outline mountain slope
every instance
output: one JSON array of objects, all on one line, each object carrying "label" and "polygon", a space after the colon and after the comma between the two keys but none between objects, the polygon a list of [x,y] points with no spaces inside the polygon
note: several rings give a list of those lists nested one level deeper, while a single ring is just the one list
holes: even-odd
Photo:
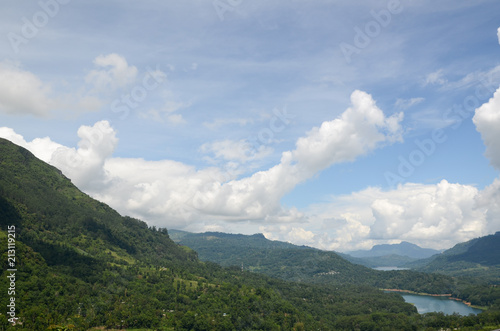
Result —
[{"label": "mountain slope", "polygon": [[387,272],[374,270],[361,265],[351,263],[334,252],[321,250],[305,246],[298,246],[288,243],[268,240],[262,234],[248,235],[220,233],[216,232],[198,233],[186,233],[176,234],[176,230],[170,230],[178,243],[189,247],[198,252],[200,259],[218,263],[224,266],[236,266],[248,270],[287,280],[297,281],[316,284],[333,284],[342,285],[349,284],[374,286],[380,288],[397,288],[421,292],[440,294],[453,292],[456,285],[454,280],[449,277],[409,271],[395,271]]},{"label": "mountain slope", "polygon": [[500,284],[500,232],[496,232],[495,234],[473,239],[467,242],[457,244],[452,248],[443,252],[443,253],[432,258],[422,261],[418,261],[413,264],[409,264],[409,266],[414,266],[419,270],[427,272],[437,272],[454,276],[465,276],[485,279],[496,284]]}]

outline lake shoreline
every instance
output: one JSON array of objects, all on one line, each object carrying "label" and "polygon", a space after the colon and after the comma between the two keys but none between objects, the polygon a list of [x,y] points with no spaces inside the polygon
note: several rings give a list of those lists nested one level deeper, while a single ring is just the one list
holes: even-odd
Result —
[{"label": "lake shoreline", "polygon": [[446,297],[451,300],[457,301],[463,303],[468,306],[472,308],[478,309],[483,311],[486,310],[484,307],[476,306],[472,305],[471,303],[464,300],[458,298],[452,297],[452,294],[435,294],[423,293],[415,292],[410,290],[390,289],[382,289],[380,290],[391,292],[397,292],[410,294],[423,296],[440,297]]}]

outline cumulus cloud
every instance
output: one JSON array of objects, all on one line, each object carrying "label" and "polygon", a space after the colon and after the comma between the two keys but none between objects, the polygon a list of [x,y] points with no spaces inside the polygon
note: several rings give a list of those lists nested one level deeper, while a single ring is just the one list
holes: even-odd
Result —
[{"label": "cumulus cloud", "polygon": [[499,45],[500,43],[500,26],[497,30],[497,34]]},{"label": "cumulus cloud", "polygon": [[118,141],[113,130],[107,121],[101,121],[92,126],[81,126],[77,133],[80,139],[78,148],[70,148],[54,142],[49,137],[41,138],[37,138],[30,142],[28,142],[20,135],[16,133],[12,129],[4,127],[0,127],[0,137],[7,139],[29,150],[38,158],[60,169],[76,185],[81,189],[88,192],[94,192],[102,188],[109,179],[105,172],[104,165],[107,158],[111,156]]},{"label": "cumulus cloud", "polygon": [[57,101],[50,97],[51,89],[49,85],[41,81],[37,76],[30,72],[22,69],[17,65],[4,62],[0,62],[0,111],[8,114],[17,115],[28,114],[38,116],[47,116],[52,109],[57,105]]},{"label": "cumulus cloud", "polygon": [[[452,184],[444,180],[436,185],[408,185],[390,195],[390,200],[377,198],[371,205],[372,212],[375,220],[371,227],[370,236],[375,239],[402,239],[414,242],[425,240],[428,247],[433,240],[452,242],[455,240],[462,241],[484,234],[485,225],[483,211],[475,209],[475,198],[479,192],[476,188],[468,185]],[[446,239],[452,233],[453,240]]]},{"label": "cumulus cloud", "polygon": [[387,142],[391,143],[402,139],[402,130],[400,123],[403,118],[403,113],[399,113],[387,118],[382,111],[377,107],[371,95],[361,91],[354,91],[351,96],[352,106],[345,111],[339,118],[328,122],[323,122],[321,126],[310,131],[306,137],[298,138],[297,147],[292,154],[305,178],[309,178],[313,174],[330,166],[335,163],[350,161],[373,150],[382,143]]},{"label": "cumulus cloud", "polygon": [[312,232],[305,229],[303,227],[287,225],[272,225],[268,226],[260,226],[259,229],[267,239],[285,241],[293,243],[297,245],[312,245],[316,243],[318,236]]},{"label": "cumulus cloud", "polygon": [[80,140],[78,144],[78,148],[70,148],[63,146],[54,151],[49,162],[58,168],[75,183],[75,185],[85,191],[92,192],[96,192],[104,188],[109,183],[109,177],[104,167],[106,161],[112,154],[118,142],[115,132],[107,121],[100,121],[91,127],[89,126],[81,126],[77,133]]},{"label": "cumulus cloud", "polygon": [[[498,129],[500,126],[500,88],[498,88],[492,97],[485,103],[476,109],[473,119],[476,129],[481,135],[483,141],[486,147],[485,155],[496,169],[500,169],[500,133]],[[476,201],[478,206],[486,210],[485,214],[487,231],[490,233],[500,230],[500,179],[497,178],[494,182],[478,194]]]},{"label": "cumulus cloud", "polygon": [[496,219],[486,217],[490,197],[484,197],[485,205],[481,207],[476,201],[482,194],[475,186],[456,184],[443,180],[437,184],[431,185],[408,183],[390,191],[384,191],[379,188],[370,188],[347,195],[334,197],[330,203],[313,206],[306,212],[315,216],[314,223],[317,227],[309,229],[314,233],[327,235],[328,239],[322,243],[318,242],[314,245],[326,249],[340,249],[347,250],[352,249],[369,248],[374,244],[405,240],[424,246],[438,249],[447,248],[457,243],[490,233],[488,230],[500,224]]},{"label": "cumulus cloud", "polygon": [[135,81],[138,71],[135,66],[129,66],[129,65],[124,57],[115,53],[105,55],[101,55],[95,58],[93,62],[95,66],[99,68],[93,70],[86,76],[85,81],[94,85],[97,90],[104,90],[109,88],[114,90],[115,89],[124,87]]},{"label": "cumulus cloud", "polygon": [[498,169],[500,169],[500,95],[500,87],[491,99],[477,109],[473,118],[473,121],[476,126],[477,131],[480,132],[481,136],[486,147],[485,155],[490,161],[492,165]]},{"label": "cumulus cloud", "polygon": [[43,161],[49,163],[55,151],[60,148],[65,147],[62,145],[52,141],[49,137],[41,138],[37,138],[30,142],[27,142],[24,137],[16,133],[13,129],[5,127],[0,127],[0,137],[1,137],[29,150],[37,157]]},{"label": "cumulus cloud", "polygon": [[500,180],[498,177],[492,184],[488,186],[482,191],[477,195],[476,202],[479,208],[482,208],[486,210],[485,214],[486,220],[486,229],[487,233],[493,233],[500,230]]}]

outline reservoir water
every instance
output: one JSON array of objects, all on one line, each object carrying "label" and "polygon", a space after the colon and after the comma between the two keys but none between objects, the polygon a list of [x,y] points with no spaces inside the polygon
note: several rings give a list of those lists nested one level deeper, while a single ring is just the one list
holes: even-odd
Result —
[{"label": "reservoir water", "polygon": [[387,266],[383,267],[374,267],[373,269],[381,271],[385,271],[402,270],[409,270],[409,268],[396,267],[392,266]]},{"label": "reservoir water", "polygon": [[470,314],[477,314],[482,311],[479,309],[473,308],[459,301],[451,300],[446,297],[438,297],[422,295],[402,294],[402,296],[406,302],[414,304],[420,314],[431,312],[442,312],[445,314],[450,315],[456,313],[466,316]]}]

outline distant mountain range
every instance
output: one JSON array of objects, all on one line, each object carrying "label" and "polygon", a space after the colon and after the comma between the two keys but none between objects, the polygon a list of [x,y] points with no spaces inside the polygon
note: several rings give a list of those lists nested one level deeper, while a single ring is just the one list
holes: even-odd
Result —
[{"label": "distant mountain range", "polygon": [[385,244],[377,245],[373,246],[370,250],[361,250],[346,252],[350,256],[359,258],[370,257],[378,257],[392,255],[396,255],[409,257],[415,259],[422,259],[430,257],[436,254],[440,254],[442,251],[426,248],[422,248],[417,245],[404,241],[398,244]]},{"label": "distant mountain range", "polygon": [[351,262],[374,268],[379,267],[404,267],[408,264],[441,253],[442,251],[426,248],[422,248],[414,244],[405,241],[398,244],[387,244],[375,245],[369,250],[360,250],[342,253],[340,255]]},{"label": "distant mountain range", "polygon": [[386,272],[374,270],[358,264],[352,263],[333,251],[325,251],[305,246],[299,246],[284,242],[268,240],[261,234],[247,235],[222,233],[218,232],[192,233],[181,231],[169,230],[170,237],[175,241],[196,251],[201,260],[214,262],[227,267],[232,266],[278,278],[306,283],[337,285],[353,284],[374,286],[380,288],[398,288],[403,283],[406,289],[410,289],[416,292],[436,293],[451,293],[455,283],[450,277],[417,272],[408,270],[404,272]]},{"label": "distant mountain range", "polygon": [[215,232],[192,233],[170,229],[170,237],[179,244],[187,246],[198,252],[200,259],[217,263],[226,266],[241,266],[247,270],[259,272],[272,276],[289,280],[315,282],[330,281],[321,276],[336,274],[335,281],[344,280],[354,283],[367,283],[367,279],[377,279],[371,271],[358,265],[369,267],[400,267],[428,273],[439,273],[451,276],[466,276],[500,284],[500,231],[493,235],[474,239],[468,242],[458,244],[454,247],[443,252],[418,246],[407,242],[389,245],[376,245],[372,249],[356,251],[345,254],[321,250],[305,246],[299,246],[284,242],[267,240],[262,234],[246,235]]}]

